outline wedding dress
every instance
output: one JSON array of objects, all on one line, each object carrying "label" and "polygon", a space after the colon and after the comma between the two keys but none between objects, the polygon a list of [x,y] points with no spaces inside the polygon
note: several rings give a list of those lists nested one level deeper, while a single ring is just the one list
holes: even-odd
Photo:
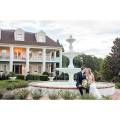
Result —
[{"label": "wedding dress", "polygon": [[94,96],[98,99],[101,99],[102,97],[96,86],[96,84],[93,80],[92,82],[92,77],[91,75],[88,79],[89,84],[90,82],[89,94]]},{"label": "wedding dress", "polygon": [[90,84],[90,92],[89,93],[97,98],[97,99],[101,99],[102,97],[96,86],[95,82],[94,82]]}]

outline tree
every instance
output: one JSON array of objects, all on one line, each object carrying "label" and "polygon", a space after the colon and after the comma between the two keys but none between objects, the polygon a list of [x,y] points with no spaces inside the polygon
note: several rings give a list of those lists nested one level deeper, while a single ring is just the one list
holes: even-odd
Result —
[{"label": "tree", "polygon": [[[81,54],[81,55],[76,56],[73,61],[73,62],[76,68],[77,67],[81,67],[82,65],[83,64],[85,67],[93,69],[91,70],[94,71],[94,72],[97,71],[99,71],[101,66],[102,58],[98,58],[94,56],[90,55]],[[83,59],[83,63],[82,63],[81,58]]]},{"label": "tree", "polygon": [[69,60],[66,56],[62,56],[62,67],[68,67],[69,63]]},{"label": "tree", "polygon": [[105,58],[104,61],[102,68],[102,73],[106,80],[110,80],[111,79],[112,81],[112,78],[117,77],[118,77],[118,76],[120,72],[120,38],[116,38],[113,42],[114,45],[113,46],[111,50],[111,51],[110,55]]}]

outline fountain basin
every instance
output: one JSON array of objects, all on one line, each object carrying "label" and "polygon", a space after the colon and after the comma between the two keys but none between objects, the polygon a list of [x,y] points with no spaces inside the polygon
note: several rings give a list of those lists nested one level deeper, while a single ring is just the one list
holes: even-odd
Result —
[{"label": "fountain basin", "polygon": [[[77,91],[78,93],[78,89],[76,87],[76,82],[68,82],[64,81],[64,82],[59,81],[53,82],[55,81],[52,82],[49,81],[45,82],[33,82],[28,85],[31,87],[36,88],[47,89],[48,91],[51,90],[68,90],[76,92]],[[108,96],[113,95],[115,92],[115,85],[113,83],[101,82],[97,82],[96,85],[101,95]]]}]

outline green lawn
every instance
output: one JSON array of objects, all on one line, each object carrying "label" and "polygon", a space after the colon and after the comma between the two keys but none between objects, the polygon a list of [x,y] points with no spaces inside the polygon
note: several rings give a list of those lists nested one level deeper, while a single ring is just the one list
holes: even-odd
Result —
[{"label": "green lawn", "polygon": [[1,80],[0,83],[0,89],[2,89],[13,90],[13,89],[27,87],[28,86],[28,82],[24,80],[20,80],[19,79],[15,80]]}]

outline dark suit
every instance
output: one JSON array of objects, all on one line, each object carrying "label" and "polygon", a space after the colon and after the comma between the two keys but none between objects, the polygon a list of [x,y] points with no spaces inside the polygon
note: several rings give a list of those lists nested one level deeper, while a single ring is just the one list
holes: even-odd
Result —
[{"label": "dark suit", "polygon": [[[76,86],[79,90],[81,95],[83,95],[83,87],[79,85],[82,85],[82,81],[87,78],[81,73],[83,72],[79,72],[77,73],[76,82]],[[86,88],[86,93],[89,93],[89,88]]]}]

